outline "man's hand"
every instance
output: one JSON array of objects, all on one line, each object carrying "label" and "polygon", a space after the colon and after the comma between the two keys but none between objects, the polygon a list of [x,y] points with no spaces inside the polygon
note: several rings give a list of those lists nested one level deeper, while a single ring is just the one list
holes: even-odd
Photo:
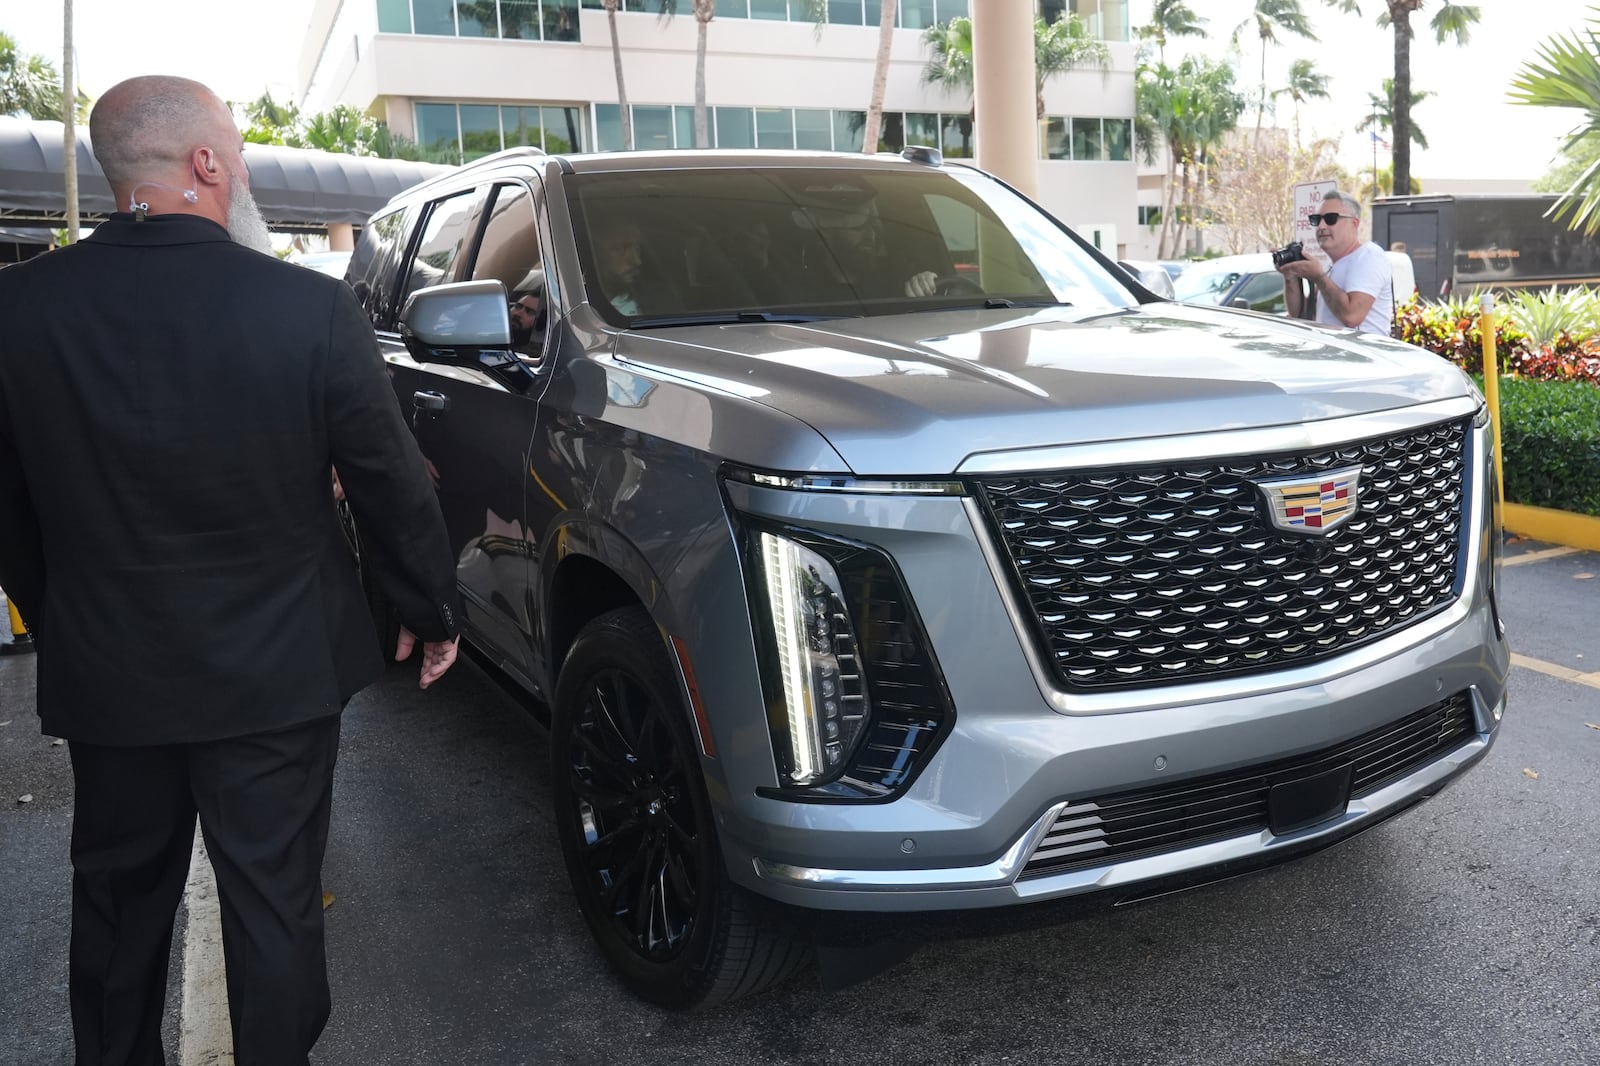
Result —
[{"label": "man's hand", "polygon": [[909,297],[924,297],[931,296],[936,294],[938,275],[932,271],[924,271],[912,276],[906,283],[904,288],[905,294]]},{"label": "man's hand", "polygon": [[[425,689],[444,675],[456,659],[459,637],[448,641],[438,642],[424,642],[420,682],[420,688]],[[416,636],[403,626],[399,629],[395,661],[404,661],[410,656],[417,643]]]}]

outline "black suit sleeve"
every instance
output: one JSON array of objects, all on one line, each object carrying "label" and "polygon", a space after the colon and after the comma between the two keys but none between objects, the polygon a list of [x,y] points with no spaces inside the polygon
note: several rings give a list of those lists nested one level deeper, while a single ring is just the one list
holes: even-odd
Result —
[{"label": "black suit sleeve", "polygon": [[367,318],[349,291],[341,284],[330,315],[326,413],[332,462],[364,535],[363,558],[407,628],[424,641],[441,641],[457,635],[461,615],[452,556],[439,505],[422,456],[403,418]]},{"label": "black suit sleeve", "polygon": [[42,536],[32,498],[23,474],[19,452],[15,439],[16,428],[10,419],[6,396],[0,392],[0,586],[31,628],[37,630],[42,626],[45,572]]}]

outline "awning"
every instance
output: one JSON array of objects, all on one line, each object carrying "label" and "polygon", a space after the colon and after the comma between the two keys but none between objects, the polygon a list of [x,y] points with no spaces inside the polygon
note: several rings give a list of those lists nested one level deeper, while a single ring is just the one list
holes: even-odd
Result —
[{"label": "awning", "polygon": [[[286,232],[317,232],[330,223],[361,223],[399,191],[453,169],[447,166],[265,145],[249,145],[245,152],[254,196],[271,229]],[[0,225],[58,227],[65,224],[65,198],[62,175],[64,150],[62,124],[0,117]],[[115,209],[108,183],[94,158],[86,129],[76,130],[80,216],[87,225],[98,221]]]}]

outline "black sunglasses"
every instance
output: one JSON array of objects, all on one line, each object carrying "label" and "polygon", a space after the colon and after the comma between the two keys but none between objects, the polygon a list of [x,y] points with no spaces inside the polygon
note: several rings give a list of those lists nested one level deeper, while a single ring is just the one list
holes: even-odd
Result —
[{"label": "black sunglasses", "polygon": [[1325,221],[1327,225],[1331,226],[1344,218],[1355,219],[1359,217],[1352,214],[1341,214],[1337,212],[1329,212],[1318,214],[1309,214],[1308,219],[1313,226],[1321,225]]}]

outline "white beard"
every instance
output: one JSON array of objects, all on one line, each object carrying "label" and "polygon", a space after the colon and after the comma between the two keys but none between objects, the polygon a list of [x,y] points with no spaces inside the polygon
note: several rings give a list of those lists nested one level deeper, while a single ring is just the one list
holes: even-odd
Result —
[{"label": "white beard", "polygon": [[248,248],[267,254],[272,254],[271,239],[267,225],[245,182],[235,178],[229,174],[230,194],[226,227],[231,240]]}]

